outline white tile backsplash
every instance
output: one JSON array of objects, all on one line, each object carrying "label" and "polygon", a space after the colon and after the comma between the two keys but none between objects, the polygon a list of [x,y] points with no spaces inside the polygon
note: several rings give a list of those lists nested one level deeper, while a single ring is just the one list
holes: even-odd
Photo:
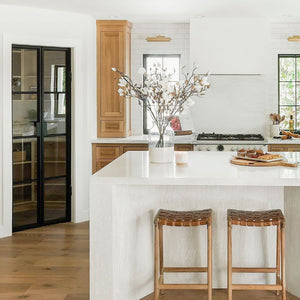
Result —
[{"label": "white tile backsplash", "polygon": [[[278,102],[278,67],[277,63],[278,59],[278,54],[300,54],[300,43],[286,41],[289,35],[299,35],[300,29],[300,23],[272,23],[270,32],[271,38],[268,73],[260,76],[211,76],[210,80],[212,84],[211,90],[208,93],[201,101],[197,101],[192,111],[193,124],[196,131],[219,132],[235,133],[239,132],[248,133],[262,133],[267,136],[268,134],[268,127],[270,122],[268,116],[272,112],[277,112]],[[134,80],[141,81],[141,77],[137,72],[142,65],[142,58],[143,54],[181,54],[181,64],[189,67],[189,24],[185,23],[178,24],[172,23],[133,23],[132,36],[132,76]],[[142,111],[133,98],[132,103],[132,128],[133,134],[142,134]],[[165,35],[172,38],[171,43],[147,43],[145,40],[147,36]],[[206,59],[213,59],[212,56]]]},{"label": "white tile backsplash", "polygon": [[[189,66],[189,24],[183,23],[134,23],[132,30],[132,44],[131,61],[132,63],[131,74],[134,81],[141,82],[143,77],[138,74],[138,70],[143,64],[143,54],[181,54],[181,66]],[[136,99],[132,99],[132,134],[137,135],[142,134],[143,123],[142,110],[137,103]],[[163,35],[172,38],[171,42],[161,42],[163,43],[154,42],[150,43],[146,41],[146,38],[150,36],[156,36],[158,35]]]}]

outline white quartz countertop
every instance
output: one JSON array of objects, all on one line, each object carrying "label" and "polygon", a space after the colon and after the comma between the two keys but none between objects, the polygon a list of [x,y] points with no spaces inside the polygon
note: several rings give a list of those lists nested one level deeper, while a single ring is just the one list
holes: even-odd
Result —
[{"label": "white quartz countertop", "polygon": [[[227,144],[234,145],[234,144],[241,145],[245,144],[246,145],[263,145],[267,144],[267,140],[259,141],[228,141],[224,140],[222,141],[196,140],[196,137],[194,134],[187,136],[178,136],[174,137],[174,143],[177,144],[187,144],[202,145],[200,144],[207,145],[216,145],[223,144],[223,145]],[[107,144],[148,144],[148,135],[142,135],[138,136],[131,136],[124,138],[100,138],[93,140],[92,139],[92,143]]]},{"label": "white quartz countertop", "polygon": [[[278,166],[270,167],[253,167],[232,165],[229,160],[233,156],[232,152],[188,152],[189,158],[189,164],[179,166],[174,163],[164,164],[157,164],[149,163],[148,151],[130,152],[124,154],[102,169],[93,175],[91,180],[95,180],[100,183],[107,182],[118,184],[140,184],[171,185],[224,185],[233,186],[237,185],[242,186],[300,186],[300,167],[295,168]],[[288,152],[283,154],[289,162],[300,162],[300,152]]]},{"label": "white quartz countertop", "polygon": [[[96,143],[107,144],[109,143],[114,144],[119,144],[117,143],[124,144],[149,144],[148,135],[141,135],[139,136],[131,136],[124,138],[99,138],[95,140],[92,141],[92,143]],[[191,135],[187,136],[178,136],[174,138],[174,142],[177,144],[193,144],[195,141],[194,135]]]}]

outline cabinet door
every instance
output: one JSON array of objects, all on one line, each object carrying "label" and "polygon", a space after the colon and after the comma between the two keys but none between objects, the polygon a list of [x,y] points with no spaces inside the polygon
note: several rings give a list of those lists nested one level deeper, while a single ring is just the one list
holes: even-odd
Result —
[{"label": "cabinet door", "polygon": [[116,158],[120,155],[120,147],[118,146],[97,146],[96,149],[96,159],[99,160],[112,160]]},{"label": "cabinet door", "polygon": [[99,88],[100,94],[100,117],[124,117],[124,102],[123,97],[120,97],[118,93],[118,82],[119,78],[118,74],[112,71],[112,67],[123,70],[124,66],[123,59],[123,53],[124,33],[121,31],[117,31],[113,32],[109,31],[101,31],[100,34],[100,84]]},{"label": "cabinet door", "polygon": [[130,49],[131,23],[127,21],[115,21],[98,20],[97,23],[97,133],[98,137],[127,137],[131,133],[130,122],[130,98],[121,97],[118,92],[119,74],[112,71],[112,68],[117,68],[130,76]]},{"label": "cabinet door", "polygon": [[92,157],[93,163],[93,173],[94,173],[102,168],[111,162],[115,159],[120,156],[121,153],[119,145],[101,145],[93,144],[93,153]]}]

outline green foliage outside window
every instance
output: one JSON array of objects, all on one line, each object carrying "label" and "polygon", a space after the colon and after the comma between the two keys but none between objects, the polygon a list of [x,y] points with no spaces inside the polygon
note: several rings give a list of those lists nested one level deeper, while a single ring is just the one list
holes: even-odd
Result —
[{"label": "green foliage outside window", "polygon": [[279,101],[278,106],[280,115],[285,115],[286,117],[282,124],[282,129],[288,129],[289,127],[288,123],[290,119],[290,115],[292,115],[295,123],[294,126],[295,130],[300,130],[300,55],[279,55],[279,75],[278,73],[279,85],[278,87],[279,91]]}]

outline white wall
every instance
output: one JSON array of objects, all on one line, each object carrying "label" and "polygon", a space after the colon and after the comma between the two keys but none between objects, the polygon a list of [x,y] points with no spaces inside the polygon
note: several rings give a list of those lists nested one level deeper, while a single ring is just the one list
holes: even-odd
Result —
[{"label": "white wall", "polygon": [[[181,54],[181,66],[189,66],[189,24],[183,23],[134,23],[133,26],[132,31],[131,74],[134,81],[141,82],[143,77],[138,74],[138,70],[143,64],[143,54]],[[132,134],[137,135],[142,134],[143,123],[142,114],[142,110],[134,99],[132,99]],[[154,42],[150,43],[145,40],[148,36],[152,36],[163,35],[172,38],[171,42]]]},{"label": "white wall", "polygon": [[48,46],[71,47],[73,51],[73,63],[72,67],[73,75],[72,118],[72,183],[73,187],[72,208],[72,220],[76,222],[88,220],[89,214],[88,194],[89,190],[89,177],[91,173],[91,139],[96,136],[96,33],[95,19],[81,14],[68,13],[30,8],[10,6],[0,6],[0,90],[4,92],[0,94],[0,119],[0,154],[2,158],[0,162],[0,168],[2,182],[0,182],[0,237],[11,234],[12,181],[11,168],[12,164],[11,151],[11,130],[12,126],[11,113],[11,43]]},{"label": "white wall", "polygon": [[268,112],[277,112],[278,96],[278,54],[300,54],[300,42],[288,42],[287,37],[295,35],[299,35],[300,29],[300,22],[297,23],[273,23],[271,27],[271,42],[270,65],[270,70],[268,78],[268,104],[267,106]]}]

